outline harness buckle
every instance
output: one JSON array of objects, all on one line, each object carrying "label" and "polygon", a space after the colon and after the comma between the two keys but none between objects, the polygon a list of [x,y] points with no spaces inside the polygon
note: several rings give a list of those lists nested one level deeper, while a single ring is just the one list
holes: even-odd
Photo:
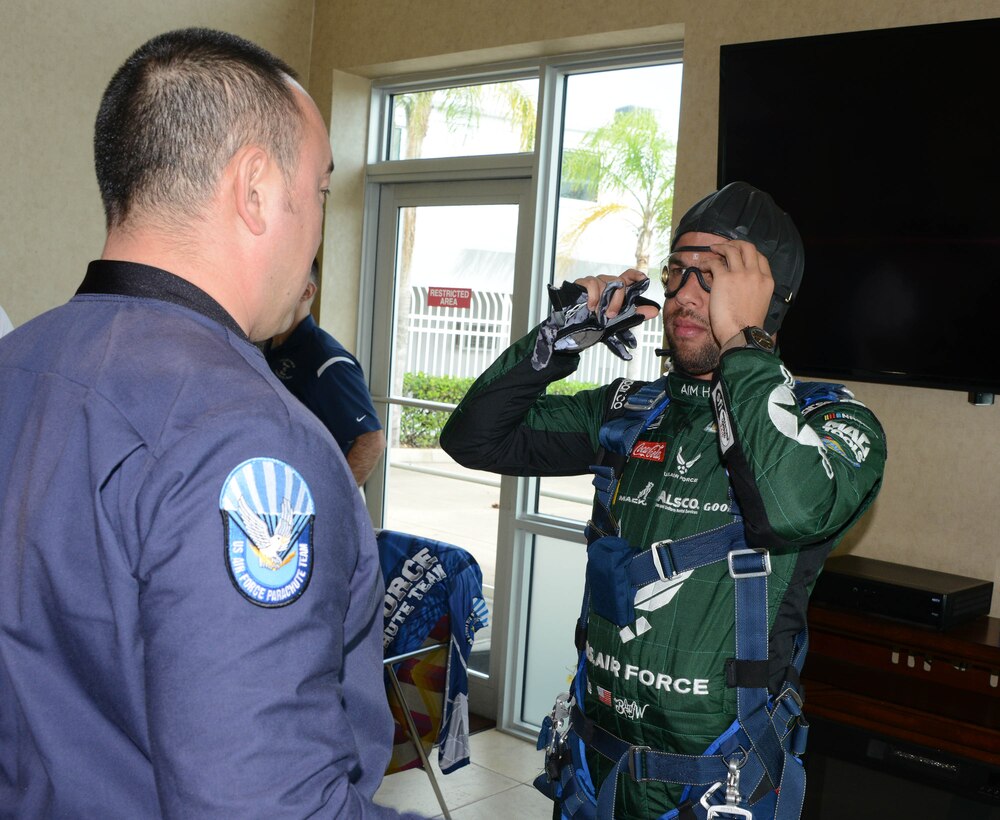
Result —
[{"label": "harness buckle", "polygon": [[706,820],[753,820],[752,812],[749,809],[732,805],[716,805],[708,808]]},{"label": "harness buckle", "polygon": [[699,801],[702,807],[709,811],[713,808],[708,802],[711,797],[723,784],[721,781],[718,781],[707,790],[702,796]]},{"label": "harness buckle", "polygon": [[551,725],[550,739],[546,751],[546,758],[553,757],[559,757],[565,744],[565,737],[569,729],[571,711],[574,704],[574,698],[568,693],[561,693],[557,697],[550,715]]},{"label": "harness buckle", "polygon": [[638,765],[637,761],[640,755],[653,750],[648,746],[631,746],[628,751],[627,755],[628,769],[630,776],[637,782],[646,778],[637,774]]},{"label": "harness buckle", "polygon": [[[728,771],[726,785],[726,804],[708,807],[706,820],[733,820],[738,817],[744,820],[753,820],[751,811],[738,805],[742,801],[739,793],[740,765],[734,758],[728,761]],[[722,783],[718,783],[712,790],[714,792]],[[707,792],[703,800],[708,797]]]},{"label": "harness buckle", "polygon": [[[746,548],[729,551],[727,559],[730,576],[736,580],[770,576],[772,571],[769,551]],[[762,569],[739,569],[734,566],[734,559],[742,564],[751,562],[739,560],[744,556],[758,558],[757,565]],[[761,565],[759,559],[764,559]]]},{"label": "harness buckle", "polygon": [[796,708],[786,705],[785,707],[793,717],[798,717],[802,714],[804,703],[803,699],[799,692],[790,686],[786,686],[775,699],[773,713],[784,700],[789,699],[794,702]]},{"label": "harness buckle", "polygon": [[671,565],[669,574],[665,573],[659,551],[660,547],[669,545],[673,543],[672,539],[667,539],[655,542],[650,547],[653,564],[661,581],[666,581],[673,577],[676,573],[668,550],[668,559]]}]

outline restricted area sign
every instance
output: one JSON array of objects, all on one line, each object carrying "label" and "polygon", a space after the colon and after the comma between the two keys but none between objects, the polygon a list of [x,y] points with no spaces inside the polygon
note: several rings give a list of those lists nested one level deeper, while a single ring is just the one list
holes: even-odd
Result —
[{"label": "restricted area sign", "polygon": [[470,308],[471,304],[472,293],[471,289],[463,288],[430,287],[428,291],[428,307]]}]

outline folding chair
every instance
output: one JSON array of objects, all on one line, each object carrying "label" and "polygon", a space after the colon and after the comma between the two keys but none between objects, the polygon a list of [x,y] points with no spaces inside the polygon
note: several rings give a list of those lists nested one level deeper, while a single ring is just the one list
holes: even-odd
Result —
[{"label": "folding chair", "polygon": [[[418,729],[412,713],[413,705],[406,697],[397,674],[396,665],[412,660],[418,660],[434,653],[448,654],[449,644],[436,642],[411,651],[384,659],[384,666],[390,690],[390,705],[393,697],[398,708],[392,710],[397,722],[400,715],[404,722],[403,728],[408,740],[416,752],[420,767],[424,770],[429,779],[445,820],[451,820],[447,805],[439,786],[425,749],[423,741],[424,734]],[[394,748],[394,755],[386,774],[411,768],[412,765],[398,765]],[[436,734],[440,724],[434,729]]]}]

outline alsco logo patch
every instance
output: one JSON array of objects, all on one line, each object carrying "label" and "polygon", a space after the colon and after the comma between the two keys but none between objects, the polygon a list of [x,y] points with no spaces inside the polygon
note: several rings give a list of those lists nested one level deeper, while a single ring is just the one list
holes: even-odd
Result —
[{"label": "alsco logo patch", "polygon": [[312,529],[315,516],[314,502],[306,482],[296,470],[282,461],[263,457],[248,460],[234,468],[224,483],[219,502],[224,522],[225,554],[226,566],[234,586],[250,602],[263,607],[278,607],[287,605],[298,599],[306,589],[312,573]]},{"label": "alsco logo patch", "polygon": [[665,462],[666,442],[660,442],[638,441],[633,448],[631,455],[632,457],[655,462]]}]

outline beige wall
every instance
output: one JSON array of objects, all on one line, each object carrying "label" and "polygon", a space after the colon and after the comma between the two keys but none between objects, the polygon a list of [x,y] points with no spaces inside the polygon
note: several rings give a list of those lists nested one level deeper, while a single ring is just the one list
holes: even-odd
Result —
[{"label": "beige wall", "polygon": [[136,47],[155,34],[180,27],[203,26],[232,31],[257,42],[280,56],[308,81],[313,18],[313,0],[100,0],[0,0],[0,177],[4,193],[0,211],[0,302],[16,325],[68,299],[80,283],[87,263],[100,255],[104,236],[102,209],[93,170],[92,147],[93,124],[102,91],[114,71]]},{"label": "beige wall", "polygon": [[[718,90],[718,52],[720,44],[997,16],[1000,6],[995,0],[789,0],[637,0],[614,4],[603,0],[505,0],[503,4],[476,0],[317,0],[310,87],[323,111],[337,110],[339,95],[353,117],[362,116],[364,83],[339,76],[339,93],[333,84],[334,70],[362,78],[457,65],[483,63],[516,57],[664,41],[682,35],[685,49],[676,202],[683,209],[713,187],[715,178]],[[890,454],[884,489],[875,507],[849,538],[846,547],[859,554],[993,580],[997,583],[992,614],[1000,616],[1000,552],[993,538],[1000,529],[1000,505],[993,459],[1000,455],[1000,407],[974,408],[962,393],[858,384],[852,387],[880,414],[888,434]],[[357,160],[344,164],[356,178],[349,203],[340,203],[339,221],[351,227],[340,235],[359,235],[363,146],[333,143],[340,162],[351,152]],[[324,324],[336,326],[344,338],[353,338],[353,304],[324,302]],[[336,277],[356,282],[360,249],[349,244],[337,249]]]}]

